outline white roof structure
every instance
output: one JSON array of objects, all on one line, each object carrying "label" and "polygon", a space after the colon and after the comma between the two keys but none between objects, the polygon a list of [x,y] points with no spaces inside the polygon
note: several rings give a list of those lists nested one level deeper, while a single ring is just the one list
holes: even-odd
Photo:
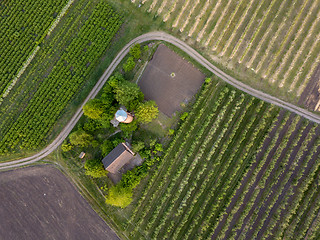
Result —
[{"label": "white roof structure", "polygon": [[127,112],[122,109],[121,109],[117,111],[115,115],[116,120],[120,121],[118,122],[123,122],[127,119],[128,115]]}]

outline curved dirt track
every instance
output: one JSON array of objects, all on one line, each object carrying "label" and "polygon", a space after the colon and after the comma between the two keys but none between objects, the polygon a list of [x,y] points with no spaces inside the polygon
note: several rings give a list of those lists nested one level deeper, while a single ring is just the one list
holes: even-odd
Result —
[{"label": "curved dirt track", "polygon": [[320,123],[320,116],[317,115],[304,109],[257,90],[239,81],[225,73],[211,63],[195,50],[182,41],[164,32],[151,32],[142,35],[130,41],[118,54],[106,70],[82,104],[66,126],[52,143],[35,155],[25,158],[8,162],[0,163],[0,169],[4,169],[26,165],[40,160],[47,156],[57,148],[69,134],[83,113],[82,108],[88,100],[94,98],[101,89],[116,67],[127,54],[129,51],[130,47],[137,43],[141,43],[154,40],[161,40],[172,44],[184,51],[191,57],[203,66],[226,82],[243,91],[267,102],[272,103],[304,117],[316,123]]}]

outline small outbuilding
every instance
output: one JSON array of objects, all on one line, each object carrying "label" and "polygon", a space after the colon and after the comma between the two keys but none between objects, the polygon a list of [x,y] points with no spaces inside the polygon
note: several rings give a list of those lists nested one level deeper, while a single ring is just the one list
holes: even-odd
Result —
[{"label": "small outbuilding", "polygon": [[121,168],[131,160],[134,156],[134,154],[128,146],[124,143],[121,143],[117,145],[117,147],[112,150],[102,161],[104,167],[108,172],[113,173],[118,173]]},{"label": "small outbuilding", "polygon": [[80,159],[83,159],[85,157],[85,153],[83,152],[81,152],[79,156]]}]

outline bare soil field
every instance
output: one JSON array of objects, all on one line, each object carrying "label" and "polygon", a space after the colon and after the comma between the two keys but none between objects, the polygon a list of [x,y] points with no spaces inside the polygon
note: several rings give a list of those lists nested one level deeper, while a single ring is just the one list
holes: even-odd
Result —
[{"label": "bare soil field", "polygon": [[94,239],[119,239],[115,233],[93,210],[83,197],[79,194],[75,188],[59,170],[50,166],[37,166],[0,173],[0,217],[1,221],[0,228],[0,238],[8,240],[13,239]]},{"label": "bare soil field", "polygon": [[174,52],[164,45],[160,44],[152,59],[148,64],[138,84],[139,85],[147,100],[153,100],[157,103],[159,110],[168,116],[171,117],[175,111],[181,110],[181,103],[188,103],[190,99],[194,96],[201,86],[206,76],[202,73],[190,63],[185,60]]},{"label": "bare soil field", "polygon": [[318,66],[312,75],[312,76],[309,81],[299,100],[299,104],[305,107],[310,110],[320,111],[319,105],[320,97],[320,63]]}]

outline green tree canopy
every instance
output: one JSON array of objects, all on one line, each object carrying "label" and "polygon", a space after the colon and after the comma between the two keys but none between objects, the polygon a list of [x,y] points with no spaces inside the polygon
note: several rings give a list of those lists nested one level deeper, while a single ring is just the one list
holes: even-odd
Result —
[{"label": "green tree canopy", "polygon": [[103,177],[107,175],[107,171],[104,168],[103,164],[101,160],[91,159],[86,161],[84,167],[86,170],[85,174],[94,178],[98,178]]},{"label": "green tree canopy", "polygon": [[134,45],[134,46],[130,48],[130,50],[129,54],[135,58],[135,59],[139,59],[141,55],[141,45],[139,44],[138,44]]},{"label": "green tree canopy", "polygon": [[88,117],[88,118],[95,119],[101,119],[105,110],[105,107],[101,100],[97,99],[92,99],[88,101],[83,108],[84,115]]},{"label": "green tree canopy", "polygon": [[71,133],[69,137],[70,143],[73,145],[78,145],[84,147],[90,145],[93,141],[94,140],[93,136],[87,133],[83,130],[78,130],[78,131]]},{"label": "green tree canopy", "polygon": [[[118,72],[116,73],[112,76],[110,78],[108,81],[108,85],[110,85],[113,89],[117,88],[120,82],[124,82],[125,80],[123,76]],[[105,91],[108,91],[108,88],[107,87],[103,88],[107,90]]]},{"label": "green tree canopy", "polygon": [[104,141],[100,146],[101,152],[102,150],[102,155],[105,156],[113,150],[114,146],[113,142],[110,140],[108,139]]},{"label": "green tree canopy", "polygon": [[142,95],[141,96],[141,91],[139,87],[134,83],[133,83],[126,81],[121,81],[123,82],[119,82],[118,86],[114,89],[115,95],[115,99],[121,104],[127,107],[129,106],[130,102],[137,100],[135,99],[140,99]]},{"label": "green tree canopy", "polygon": [[73,147],[73,145],[69,143],[65,140],[62,144],[61,146],[61,150],[64,152],[70,151]]},{"label": "green tree canopy", "polygon": [[133,152],[137,153],[141,150],[145,148],[145,143],[142,141],[136,141],[132,143],[132,148]]},{"label": "green tree canopy", "polygon": [[110,108],[112,105],[114,100],[116,99],[114,99],[113,86],[112,88],[110,84],[105,84],[105,85],[102,90],[102,93],[100,98],[102,102],[103,103],[105,108]]},{"label": "green tree canopy", "polygon": [[134,69],[135,65],[135,62],[133,57],[129,57],[126,62],[126,63],[123,64],[123,68],[125,72],[128,72]]},{"label": "green tree canopy", "polygon": [[120,128],[125,135],[126,136],[127,136],[137,129],[137,122],[135,121],[130,122],[132,123],[120,123]]},{"label": "green tree canopy", "polygon": [[153,101],[146,101],[148,102],[140,103],[138,106],[135,112],[136,117],[137,121],[141,122],[142,123],[146,123],[150,122],[154,119],[158,117],[159,111],[157,106],[155,102]]},{"label": "green tree canopy", "polygon": [[93,132],[102,128],[102,124],[99,121],[92,119],[89,118],[84,124],[83,129],[88,132]]}]

